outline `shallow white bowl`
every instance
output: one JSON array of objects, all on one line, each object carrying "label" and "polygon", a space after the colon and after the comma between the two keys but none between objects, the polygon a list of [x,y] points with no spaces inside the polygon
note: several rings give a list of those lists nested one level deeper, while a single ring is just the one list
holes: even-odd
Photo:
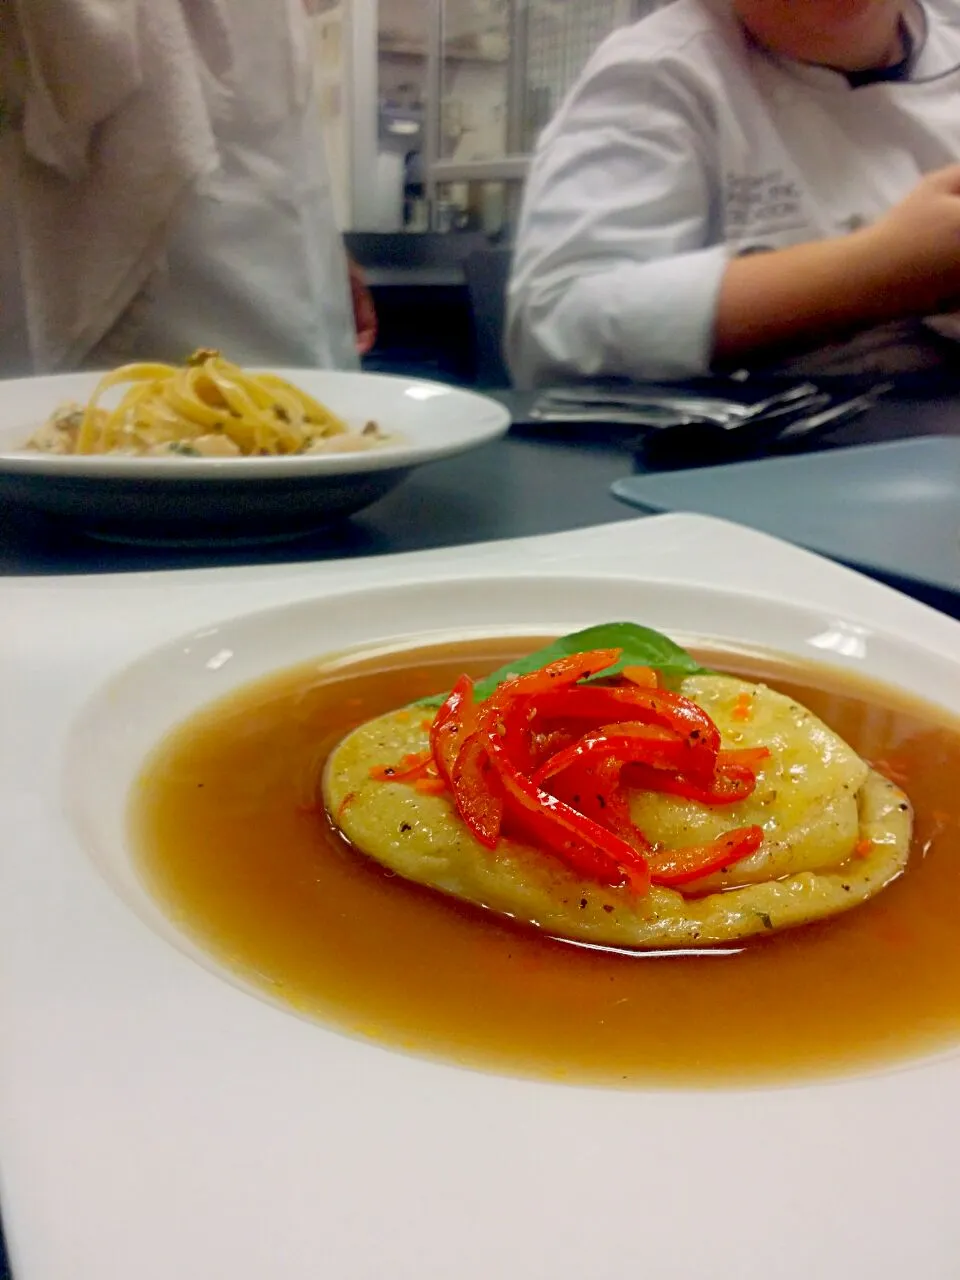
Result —
[{"label": "shallow white bowl", "polygon": [[262,998],[265,987],[246,983],[231,969],[222,967],[164,914],[145,886],[132,858],[126,821],[128,795],[147,755],[169,730],[212,701],[259,678],[328,655],[400,651],[425,644],[498,635],[557,635],[621,617],[656,627],[687,647],[771,652],[879,677],[960,712],[960,662],[925,652],[910,641],[793,604],[738,592],[670,584],[652,584],[626,577],[520,575],[440,580],[329,596],[228,621],[179,638],[133,664],[104,687],[78,718],[67,745],[64,775],[67,812],[85,850],[121,897],[159,934],[221,976]]},{"label": "shallow white bowl", "polygon": [[129,457],[102,455],[64,456],[27,452],[21,446],[61,403],[87,401],[98,381],[98,373],[0,381],[0,500],[16,503],[99,535],[139,541],[252,541],[295,535],[353,513],[384,496],[418,466],[474,448],[506,433],[510,414],[492,399],[439,383],[377,374],[311,370],[280,370],[281,375],[303,389],[357,429],[372,419],[398,441],[374,450],[304,456],[240,458]]}]

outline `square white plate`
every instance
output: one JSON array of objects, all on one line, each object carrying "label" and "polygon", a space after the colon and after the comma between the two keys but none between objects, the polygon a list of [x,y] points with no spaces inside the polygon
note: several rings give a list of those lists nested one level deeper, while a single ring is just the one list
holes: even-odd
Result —
[{"label": "square white plate", "polygon": [[[371,639],[483,618],[481,580],[498,579],[494,626],[587,621],[626,578],[630,612],[664,628],[755,641],[885,676],[960,710],[960,625],[841,567],[760,534],[705,517],[668,516],[536,539],[348,563],[77,579],[0,580],[0,1196],[16,1280],[263,1280],[498,1280],[705,1277],[717,1280],[787,1277],[956,1278],[960,1246],[954,1191],[958,1166],[960,1055],[836,1083],[774,1089],[617,1092],[513,1080],[431,1063],[346,1038],[251,997],[148,927],[105,863],[90,859],[65,811],[61,761],[86,703],[111,679],[145,654],[178,639],[185,684],[180,705],[154,706],[118,728],[118,746],[104,754],[120,794],[139,736],[256,673],[266,635],[286,663],[307,643],[318,653],[334,648],[338,628],[368,630]],[[416,619],[372,591],[369,604],[323,609],[302,601],[418,582],[409,599],[434,602]],[[227,637],[241,640],[240,660],[211,666]],[[289,605],[260,619],[220,625],[226,619]],[[446,614],[434,582],[454,579]],[[304,640],[302,622],[315,619],[315,641]],[[706,589],[702,617],[695,615],[697,588]],[[124,677],[111,687],[124,708]]]}]

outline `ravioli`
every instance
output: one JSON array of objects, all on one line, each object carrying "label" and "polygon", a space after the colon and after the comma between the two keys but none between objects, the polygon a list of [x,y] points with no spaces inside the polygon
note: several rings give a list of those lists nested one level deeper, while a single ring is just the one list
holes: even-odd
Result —
[{"label": "ravioli", "polygon": [[[680,690],[708,712],[720,731],[724,748],[767,747],[771,756],[757,766],[757,788],[746,800],[719,809],[651,792],[637,792],[631,798],[631,815],[650,839],[670,847],[716,837],[729,828],[757,823],[765,830],[762,849],[724,873],[696,883],[698,889],[754,883],[793,872],[831,867],[844,859],[860,839],[857,795],[869,775],[868,767],[847,744],[799,703],[769,688],[729,676],[707,675],[687,678]],[[749,717],[737,720],[737,708],[749,697]]]},{"label": "ravioli", "polygon": [[426,794],[400,782],[376,780],[370,770],[396,763],[429,747],[423,711],[403,708],[353,730],[331,755],[322,781],[327,812],[356,848],[405,878],[564,937],[591,943],[638,948],[667,948],[733,941],[828,917],[868,900],[896,878],[907,864],[912,828],[912,809],[903,791],[873,770],[838,736],[800,704],[764,686],[721,675],[697,674],[683,679],[678,691],[707,711],[719,730],[724,751],[764,746],[770,753],[758,766],[755,790],[737,804],[711,807],[673,795],[628,789],[631,819],[658,848],[676,849],[716,838],[732,828],[757,824],[764,841],[753,855],[678,889],[656,884],[644,895],[582,879],[558,859],[504,835],[493,850],[481,846],[458,815],[449,794]]}]

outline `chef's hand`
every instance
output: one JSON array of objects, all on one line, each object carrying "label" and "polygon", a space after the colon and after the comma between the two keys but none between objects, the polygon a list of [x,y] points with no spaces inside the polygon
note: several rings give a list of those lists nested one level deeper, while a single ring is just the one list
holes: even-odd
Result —
[{"label": "chef's hand", "polygon": [[955,164],[926,175],[912,192],[863,234],[870,242],[878,273],[890,292],[899,298],[901,306],[912,314],[929,315],[954,307],[960,302],[960,165]]},{"label": "chef's hand", "polygon": [[354,315],[357,351],[362,355],[370,351],[374,344],[377,334],[377,318],[373,299],[362,272],[358,265],[348,256],[348,272]]},{"label": "chef's hand", "polygon": [[810,349],[876,325],[942,313],[960,308],[960,164],[929,173],[911,193],[875,223],[848,234],[731,260],[722,279],[715,315],[713,359],[718,366],[737,364],[758,354],[779,355]]}]

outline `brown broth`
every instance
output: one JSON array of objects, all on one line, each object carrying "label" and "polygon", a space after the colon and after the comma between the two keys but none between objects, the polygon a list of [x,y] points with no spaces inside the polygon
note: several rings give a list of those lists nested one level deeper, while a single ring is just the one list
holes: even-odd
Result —
[{"label": "brown broth", "polygon": [[184,929],[252,984],[315,1019],[389,1045],[483,1069],[573,1082],[615,1085],[697,1085],[788,1080],[872,1068],[943,1049],[960,1038],[960,824],[955,790],[960,778],[960,724],[902,694],[826,668],[746,654],[705,655],[718,667],[767,681],[808,705],[868,758],[894,771],[916,806],[912,860],[904,876],[871,902],[844,915],[743,946],[675,955],[594,950],[556,940],[406,882],[354,851],[311,806],[323,760],[344,733],[366,719],[449,685],[462,670],[481,675],[538,642],[490,641],[363,659],[327,672],[317,663],[279,673],[204,709],[162,743],[138,782],[131,816],[141,865],[150,888]]}]

